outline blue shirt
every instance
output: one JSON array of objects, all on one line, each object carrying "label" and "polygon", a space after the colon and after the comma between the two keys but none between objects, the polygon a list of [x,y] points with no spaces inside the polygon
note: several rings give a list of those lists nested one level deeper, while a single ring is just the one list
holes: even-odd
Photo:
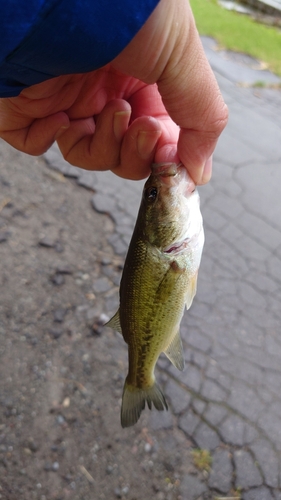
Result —
[{"label": "blue shirt", "polygon": [[65,74],[89,72],[106,64],[119,54],[130,41],[145,22],[157,4],[159,0],[0,0],[0,97],[10,97],[18,95],[24,88],[51,78]]}]

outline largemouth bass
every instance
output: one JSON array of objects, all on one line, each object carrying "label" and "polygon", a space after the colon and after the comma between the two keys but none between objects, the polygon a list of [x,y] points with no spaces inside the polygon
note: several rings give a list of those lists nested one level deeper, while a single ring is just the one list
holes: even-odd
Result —
[{"label": "largemouth bass", "polygon": [[155,380],[154,369],[159,356],[163,352],[180,371],[184,369],[184,358],[182,345],[179,333],[180,324],[185,308],[189,309],[196,292],[197,275],[204,243],[204,234],[198,193],[185,168],[180,164],[167,163],[152,165],[152,172],[145,185],[137,220],[126,258],[120,286],[120,308],[107,325],[121,332],[128,346],[129,368],[123,391],[121,414],[121,427],[129,427],[137,422],[146,403],[151,410],[152,405],[160,411],[168,408],[164,395]]}]

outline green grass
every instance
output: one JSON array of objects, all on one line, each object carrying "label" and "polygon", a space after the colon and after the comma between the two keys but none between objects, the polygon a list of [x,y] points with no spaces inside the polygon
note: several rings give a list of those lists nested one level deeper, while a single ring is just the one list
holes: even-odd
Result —
[{"label": "green grass", "polygon": [[193,449],[191,453],[194,465],[201,471],[205,470],[205,471],[209,472],[211,467],[212,459],[210,452],[208,450],[200,449]]},{"label": "green grass", "polygon": [[247,16],[239,14],[233,11],[228,11],[219,5],[216,0],[190,0],[193,12],[195,17],[198,30],[201,35],[207,35],[215,38],[221,47],[232,50],[248,54],[265,63],[270,70],[281,76],[281,30],[274,27],[270,27],[256,22]]}]

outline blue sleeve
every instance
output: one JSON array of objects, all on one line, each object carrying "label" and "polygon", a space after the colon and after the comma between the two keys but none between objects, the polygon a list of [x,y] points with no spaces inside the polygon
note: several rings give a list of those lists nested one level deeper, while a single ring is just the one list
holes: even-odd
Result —
[{"label": "blue sleeve", "polygon": [[106,64],[121,52],[145,22],[157,4],[159,0],[0,0],[0,97],[10,97],[18,95],[24,88],[62,74],[80,73],[94,70]]}]

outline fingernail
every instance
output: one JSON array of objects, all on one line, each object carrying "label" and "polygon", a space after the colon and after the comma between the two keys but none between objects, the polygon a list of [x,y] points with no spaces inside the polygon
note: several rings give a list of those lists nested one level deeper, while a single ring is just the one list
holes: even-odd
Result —
[{"label": "fingernail", "polygon": [[161,130],[156,130],[152,131],[141,131],[138,133],[137,140],[137,146],[138,152],[141,158],[146,160],[147,159],[151,156],[154,150],[159,138],[161,135]]},{"label": "fingernail", "polygon": [[206,184],[210,180],[212,173],[212,156],[210,156],[206,162],[203,168],[203,171],[201,179],[201,184]]},{"label": "fingernail", "polygon": [[121,141],[128,127],[129,122],[131,113],[130,111],[118,111],[120,112],[115,112],[113,118],[113,131],[117,141]]},{"label": "fingernail", "polygon": [[61,127],[57,132],[54,137],[54,140],[57,140],[69,127],[69,125],[65,125]]}]

